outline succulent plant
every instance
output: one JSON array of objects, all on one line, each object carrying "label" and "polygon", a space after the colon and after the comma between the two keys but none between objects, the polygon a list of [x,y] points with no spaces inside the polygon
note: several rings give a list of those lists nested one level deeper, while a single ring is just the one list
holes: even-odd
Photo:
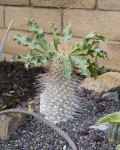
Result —
[{"label": "succulent plant", "polygon": [[120,143],[118,146],[117,144],[116,150],[120,150]]},{"label": "succulent plant", "polygon": [[[83,43],[77,43],[70,47],[68,42],[72,36],[71,25],[69,22],[66,27],[62,32],[60,38],[57,37],[57,28],[54,23],[51,23],[51,27],[53,35],[53,40],[49,45],[47,42],[43,31],[33,19],[30,20],[27,20],[27,24],[32,35],[32,39],[26,36],[17,35],[12,37],[14,41],[16,41],[20,44],[28,47],[32,50],[34,50],[34,52],[27,54],[22,54],[18,56],[14,57],[14,60],[19,59],[23,59],[25,62],[25,67],[28,68],[30,64],[35,64],[40,63],[45,64],[49,64],[49,71],[45,79],[46,80],[45,89],[41,95],[40,104],[40,113],[45,114],[45,118],[55,123],[62,121],[65,121],[73,117],[75,111],[79,109],[78,101],[75,90],[78,84],[77,81],[72,74],[73,70],[73,66],[79,69],[81,74],[88,76],[92,76],[96,78],[97,76],[97,71],[105,72],[105,67],[100,65],[94,61],[92,61],[86,56],[93,57],[99,57],[104,59],[107,58],[107,53],[103,49],[99,48],[98,43],[106,41],[105,37],[94,31],[89,34],[83,38]],[[95,37],[97,39],[92,39]]]},{"label": "succulent plant", "polygon": [[120,145],[117,144],[120,144],[120,112],[115,112],[111,114],[109,114],[105,116],[99,120],[98,119],[97,125],[103,123],[107,122],[110,123],[109,132],[108,136],[109,140],[109,142],[112,142],[116,144],[117,145],[118,145],[116,149],[116,150],[120,150]]}]

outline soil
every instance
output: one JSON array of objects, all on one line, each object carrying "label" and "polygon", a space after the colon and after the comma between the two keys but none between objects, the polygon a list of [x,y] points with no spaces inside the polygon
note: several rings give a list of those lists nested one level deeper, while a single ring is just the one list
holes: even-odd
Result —
[{"label": "soil", "polygon": [[28,100],[29,102],[34,99],[36,91],[37,85],[36,87],[34,83],[35,81],[35,76],[44,72],[44,69],[41,67],[35,67],[27,70],[24,66],[24,64],[19,62],[9,62],[3,61],[5,62],[0,62],[0,110],[2,110],[16,107],[17,106],[24,106],[26,107]]},{"label": "soil", "polygon": [[[116,149],[114,144],[108,142],[107,132],[96,130],[90,129],[89,127],[95,124],[97,120],[107,114],[120,110],[120,102],[113,99],[107,98],[102,98],[102,96],[105,92],[100,93],[95,93],[91,91],[81,88],[79,90],[80,104],[81,108],[78,113],[78,115],[74,117],[74,119],[59,123],[56,125],[63,130],[68,133],[68,134],[73,140],[77,146],[78,150],[114,150]],[[39,103],[39,99],[37,99],[37,90],[38,92],[36,78],[38,74],[42,74],[46,71],[41,67],[36,67],[26,70],[23,63],[17,62],[13,63],[7,62],[0,62],[0,108],[5,109],[15,107],[27,107],[30,102],[35,103],[36,107]],[[56,133],[43,124],[41,124],[33,119],[28,119],[23,126],[20,127],[12,136],[9,140],[5,141],[0,140],[0,150],[71,150],[68,144]],[[112,91],[117,91],[120,95],[120,86]],[[82,80],[85,77],[81,77]]]}]

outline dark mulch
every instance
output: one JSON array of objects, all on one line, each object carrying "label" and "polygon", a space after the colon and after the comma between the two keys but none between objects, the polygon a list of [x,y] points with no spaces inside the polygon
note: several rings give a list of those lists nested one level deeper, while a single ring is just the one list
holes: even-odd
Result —
[{"label": "dark mulch", "polygon": [[[107,133],[100,131],[95,131],[89,128],[90,126],[95,124],[98,119],[107,114],[116,111],[120,111],[120,101],[116,101],[111,99],[102,99],[103,93],[99,94],[100,93],[94,93],[91,91],[83,89],[79,89],[80,104],[81,108],[78,113],[78,116],[73,119],[74,120],[69,120],[65,123],[57,124],[61,129],[68,133],[78,147],[78,150],[115,150],[115,145],[108,142],[107,137]],[[33,83],[34,83],[36,75],[44,72],[43,68],[32,68],[27,71],[22,63],[16,63],[0,62],[0,103],[6,105],[8,100],[10,102],[16,102],[8,107],[9,108],[16,105],[21,105],[21,102],[24,103],[29,100],[35,99],[35,95],[36,87]],[[71,150],[67,143],[56,133],[49,128],[43,124],[41,124],[33,119],[27,120],[25,124],[18,129],[12,136],[10,140],[4,141],[0,140],[0,150]],[[116,90],[120,91],[120,89]]]},{"label": "dark mulch", "polygon": [[36,86],[34,84],[35,80],[35,76],[39,74],[44,72],[44,70],[41,66],[40,68],[36,67],[32,68],[27,70],[24,66],[24,64],[19,62],[8,62],[4,61],[6,62],[0,62],[0,110],[5,109],[16,107],[16,105],[18,105],[22,103],[20,102],[25,102],[29,100],[29,101],[33,99],[33,97],[35,97]]}]

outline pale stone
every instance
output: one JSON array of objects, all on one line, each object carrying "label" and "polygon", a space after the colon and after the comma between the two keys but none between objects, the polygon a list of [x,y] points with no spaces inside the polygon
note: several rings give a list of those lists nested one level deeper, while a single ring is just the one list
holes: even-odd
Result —
[{"label": "pale stone", "polygon": [[43,6],[50,7],[61,7],[70,8],[68,7],[73,8],[86,8],[91,9],[95,8],[95,0],[31,0],[31,3],[35,6],[41,6],[45,7]]},{"label": "pale stone", "polygon": [[110,126],[110,124],[108,123],[100,123],[102,124],[90,126],[89,128],[92,129],[96,130],[107,131]]},{"label": "pale stone", "polygon": [[105,98],[111,98],[109,99],[114,100],[118,101],[119,100],[119,96],[117,91],[115,92],[108,92],[102,95],[103,100]]},{"label": "pale stone", "polygon": [[12,25],[11,29],[26,30],[28,30],[28,28],[25,21],[25,18],[31,19],[32,18],[36,19],[35,20],[41,27],[44,31],[50,33],[51,31],[51,27],[50,23],[53,22],[55,23],[59,30],[60,30],[61,19],[60,12],[58,9],[51,9],[35,8],[18,7],[6,7],[5,12],[6,12],[5,15],[6,16],[5,23],[7,27],[8,25],[12,19],[14,19],[14,23]]},{"label": "pale stone", "polygon": [[25,120],[25,115],[18,113],[8,113],[10,114],[1,115],[0,118],[0,139],[5,140],[9,139],[12,134],[16,131],[21,124],[23,124],[23,123]]},{"label": "pale stone", "polygon": [[4,11],[3,7],[0,7],[0,27],[4,27],[4,15],[3,11]]},{"label": "pale stone", "polygon": [[120,13],[116,11],[108,11],[90,10],[77,10],[71,9],[73,10],[68,10],[64,12],[64,24],[68,23],[66,22],[70,22],[72,23],[72,27],[73,35],[77,37],[83,37],[85,36],[92,31],[96,31],[103,35],[108,39],[113,40],[120,40]]},{"label": "pale stone", "polygon": [[98,3],[98,7],[103,10],[120,10],[120,0],[99,0]]},{"label": "pale stone", "polygon": [[29,5],[29,0],[0,0],[0,4],[9,5]]},{"label": "pale stone", "polygon": [[118,72],[108,72],[106,73],[105,73],[101,75],[98,76],[97,79],[95,79],[92,77],[87,77],[80,85],[80,87],[83,87],[87,89],[92,90],[96,92],[108,91],[109,90],[113,88],[118,87],[120,86],[120,73]]}]

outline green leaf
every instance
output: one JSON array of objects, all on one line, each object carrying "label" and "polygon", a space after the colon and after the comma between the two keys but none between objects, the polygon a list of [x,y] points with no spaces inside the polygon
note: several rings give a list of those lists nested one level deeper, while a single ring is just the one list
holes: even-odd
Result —
[{"label": "green leaf", "polygon": [[84,57],[80,56],[71,56],[71,60],[74,65],[78,68],[80,69],[81,74],[88,76],[90,76],[90,71],[89,73],[88,67],[89,65],[87,61]]},{"label": "green leaf", "polygon": [[68,52],[69,55],[74,55],[78,56],[76,55],[86,56],[90,55],[92,57],[96,57],[97,56],[103,58],[103,59],[108,58],[107,53],[107,52],[102,49],[101,49],[97,46],[92,45],[97,43],[95,41],[91,43],[86,42],[88,43],[78,44],[76,44],[72,46],[72,47]]},{"label": "green leaf", "polygon": [[98,40],[93,40],[91,44],[93,45],[98,44],[101,42]]},{"label": "green leaf", "polygon": [[120,150],[120,143],[118,146],[117,144],[116,150]]},{"label": "green leaf", "polygon": [[[88,56],[88,55],[91,55],[93,53],[93,50],[91,49],[92,45],[88,43],[79,44],[78,43],[72,46],[72,48],[68,52],[68,54],[72,56],[73,55],[79,56],[80,55],[80,56]],[[91,51],[92,50],[92,51]]]},{"label": "green leaf", "polygon": [[33,40],[32,40],[28,37],[23,36],[23,37],[19,35],[15,35],[17,36],[12,36],[12,39],[15,41],[17,41],[17,43],[24,46],[28,46],[31,50],[36,50],[41,52],[42,53],[46,53],[46,51],[37,43]]},{"label": "green leaf", "polygon": [[38,43],[40,46],[40,47],[47,51],[48,49],[49,51],[49,46],[47,44],[44,33],[42,29],[43,28],[40,28],[38,24],[33,20],[35,19],[30,19],[32,20],[27,20],[27,24],[29,27],[29,29],[32,33],[33,38],[37,44]]},{"label": "green leaf", "polygon": [[57,29],[55,25],[53,24],[55,23],[51,23],[51,26],[53,34],[53,41],[55,50],[58,50],[58,40],[56,35],[57,33]]},{"label": "green leaf", "polygon": [[108,58],[107,53],[107,52],[97,46],[94,48],[93,49],[93,53],[94,57],[98,56],[103,58],[105,58],[103,59]]},{"label": "green leaf", "polygon": [[105,42],[106,40],[106,38],[98,33],[98,32],[93,31],[91,32],[86,36],[84,37],[83,42],[89,42],[90,39],[94,37],[97,37],[100,41]]},{"label": "green leaf", "polygon": [[[31,55],[33,55],[30,61],[32,64],[40,63],[44,64],[47,63],[47,57],[44,55],[39,54],[41,53],[34,53]],[[33,60],[33,58],[34,58],[34,59]]]},{"label": "green leaf", "polygon": [[102,42],[106,42],[107,41],[105,37],[99,34],[97,34],[96,37],[98,37]]},{"label": "green leaf", "polygon": [[103,66],[101,66],[95,62],[90,62],[89,58],[87,61],[89,65],[88,67],[88,71],[89,70],[92,77],[96,78],[97,76],[97,71],[99,71],[103,73],[106,72],[106,68]]},{"label": "green leaf", "polygon": [[86,42],[87,42],[92,38],[98,34],[97,32],[93,31],[91,32],[87,35],[84,37],[83,41]]},{"label": "green leaf", "polygon": [[27,53],[29,54],[21,54],[20,56],[25,59],[30,59],[34,56],[33,55],[32,53]]},{"label": "green leaf", "polygon": [[47,60],[46,56],[42,55],[40,54],[42,53],[30,53],[26,54],[22,54],[18,56],[14,56],[13,59],[13,60],[20,59],[24,60],[25,64],[25,66],[28,70],[30,64],[37,65],[35,64],[40,63],[44,64],[48,61]]},{"label": "green leaf", "polygon": [[28,69],[29,67],[30,63],[31,62],[27,61],[25,63],[25,68]]},{"label": "green leaf", "polygon": [[[23,37],[18,34],[16,36],[12,36],[12,38],[13,40],[18,42],[18,44],[23,44],[21,45],[28,46],[30,43],[31,45],[31,39],[28,37],[23,36],[25,37]],[[30,44],[30,48],[33,49],[33,48]]]},{"label": "green leaf", "polygon": [[47,44],[44,33],[41,27],[36,23],[34,19],[28,20],[30,19],[26,19],[28,27],[29,27],[29,31],[31,31],[33,35],[34,36],[39,35],[43,42]]},{"label": "green leaf", "polygon": [[100,66],[102,67],[99,67],[99,71],[103,73],[107,72],[106,71],[106,68],[104,66]]},{"label": "green leaf", "polygon": [[87,43],[89,42],[81,44],[76,44],[72,46],[72,47],[68,52],[68,54],[73,55],[77,55],[86,56],[91,55],[89,56],[94,57],[98,56],[104,58],[104,59],[107,58],[107,52],[102,49],[101,49],[97,46],[95,46],[93,45],[99,42],[94,41],[91,43]]},{"label": "green leaf", "polygon": [[61,37],[60,42],[62,43],[66,43],[69,39],[70,41],[71,36],[72,37],[71,25],[72,24],[68,23],[65,29],[64,28],[61,34]]},{"label": "green leaf", "polygon": [[43,49],[46,51],[49,51],[50,49],[46,43],[45,44],[43,40],[42,40],[40,35],[36,35],[36,36],[35,40],[38,45]]},{"label": "green leaf", "polygon": [[21,56],[19,55],[15,56],[14,57],[13,55],[12,60],[15,61],[19,59],[21,59]]},{"label": "green leaf", "polygon": [[68,56],[62,56],[60,60],[60,62],[62,65],[64,69],[64,76],[67,77],[65,78],[69,80],[71,77],[71,71],[72,73],[71,64]]},{"label": "green leaf", "polygon": [[111,124],[118,123],[120,123],[120,112],[115,112],[111,114],[109,114],[105,116],[99,120],[98,120],[97,124],[99,124],[107,122]]},{"label": "green leaf", "polygon": [[40,61],[42,64],[46,64],[47,62],[47,58],[43,56],[44,57],[39,57]]},{"label": "green leaf", "polygon": [[[106,71],[105,70],[104,66],[99,66],[98,64],[94,62],[90,62],[90,60],[87,60],[86,56],[96,57],[107,58],[107,54],[104,50],[99,48],[97,45],[99,43],[105,41],[105,38],[98,33],[96,32],[92,32],[85,37],[84,36],[83,43],[80,44],[80,43],[73,45],[71,49],[67,49],[65,44],[72,36],[71,25],[69,22],[66,27],[63,31],[62,30],[60,41],[57,37],[57,27],[53,24],[55,23],[51,23],[51,26],[53,34],[53,40],[50,45],[47,44],[43,30],[38,25],[33,19],[30,20],[27,20],[27,24],[32,34],[31,38],[23,36],[17,35],[13,37],[13,41],[14,40],[18,42],[18,44],[22,44],[24,46],[29,46],[30,50],[36,50],[36,52],[32,51],[34,52],[31,54],[25,55],[21,55],[13,59],[23,59],[27,68],[29,67],[29,64],[43,63],[43,64],[47,62],[48,60],[53,61],[60,61],[63,66],[64,70],[64,74],[66,78],[70,78],[71,72],[71,63],[80,69],[81,73],[87,76],[92,76],[97,77],[97,70],[99,70],[102,72]],[[58,52],[58,46],[59,42],[61,44],[61,48]],[[92,39],[94,36],[97,37],[97,41]]]},{"label": "green leaf", "polygon": [[60,58],[60,56],[55,54],[56,53],[52,53],[50,57],[52,61],[58,61]]},{"label": "green leaf", "polygon": [[78,43],[74,45],[73,44],[72,48],[69,49],[68,52],[69,55],[74,55],[74,53],[79,52],[83,49],[82,48],[81,44]]},{"label": "green leaf", "polygon": [[97,77],[97,71],[98,65],[94,62],[90,62],[89,58],[87,61],[89,65],[88,64],[88,69],[90,73],[90,77],[91,76],[95,78]]},{"label": "green leaf", "polygon": [[32,57],[30,61],[30,63],[35,65],[36,63],[37,65],[37,61],[38,62],[36,57]]}]

